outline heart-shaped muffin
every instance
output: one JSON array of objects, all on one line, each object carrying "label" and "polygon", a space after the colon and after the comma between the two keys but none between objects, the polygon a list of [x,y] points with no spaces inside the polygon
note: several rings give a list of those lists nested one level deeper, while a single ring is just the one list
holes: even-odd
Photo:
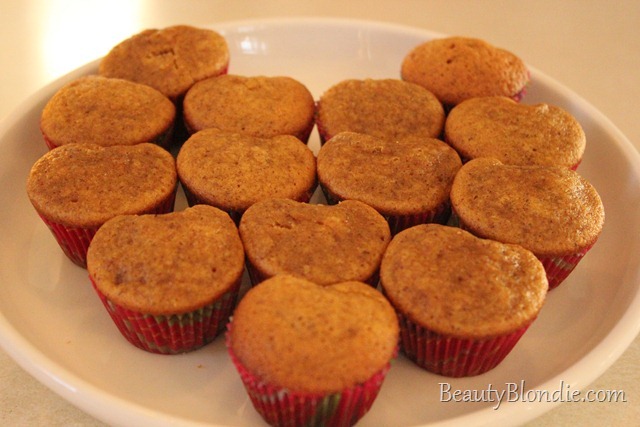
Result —
[{"label": "heart-shaped muffin", "polygon": [[550,289],[564,280],[590,248],[594,245],[602,230],[604,222],[604,206],[595,188],[583,177],[576,172],[562,167],[506,165],[492,158],[480,158],[468,162],[460,169],[453,182],[451,194],[452,209],[461,226],[478,236],[506,243],[518,244],[528,249],[541,259],[547,271]]},{"label": "heart-shaped muffin", "polygon": [[222,331],[235,305],[244,268],[244,251],[235,225],[225,212],[207,205],[198,205],[181,211],[158,215],[122,215],[109,220],[99,229],[91,243],[87,256],[88,273],[97,293],[118,329],[132,345],[150,352],[168,354],[188,352],[209,343]]},{"label": "heart-shaped muffin", "polygon": [[322,146],[318,154],[317,165],[319,182],[329,203],[349,199],[362,201],[375,209],[388,219],[393,234],[403,229],[419,223],[434,222],[446,223],[450,214],[449,195],[454,176],[461,166],[460,158],[450,146],[439,139],[413,136],[399,139],[381,138],[353,132],[341,132]]},{"label": "heart-shaped muffin", "polygon": [[493,157],[506,164],[528,165],[559,166],[576,169],[582,158],[586,143],[585,133],[576,118],[562,108],[544,103],[533,105],[520,104],[506,97],[483,97],[465,100],[450,111],[445,124],[445,139],[460,155],[464,161],[481,157]]},{"label": "heart-shaped muffin", "polygon": [[521,99],[529,79],[529,72],[524,62],[513,53],[476,38],[454,36],[431,40],[418,45],[404,57],[401,67],[401,75],[403,80],[418,84],[433,92],[446,107],[450,108],[469,98],[487,96],[506,96],[517,100]]},{"label": "heart-shaped muffin", "polygon": [[228,74],[203,80],[194,84],[186,94],[183,103],[183,116],[186,129],[191,133],[208,128],[215,128],[229,132],[240,133],[261,137],[270,137],[278,135],[292,135],[306,143],[314,126],[315,120],[315,102],[313,96],[306,86],[297,80],[286,76],[244,76]]},{"label": "heart-shaped muffin", "polygon": [[492,369],[501,362],[536,318],[544,303],[548,286],[544,268],[535,255],[522,247],[479,238],[459,228],[433,224],[424,224],[402,231],[394,237],[383,257],[380,274],[382,288],[398,313],[402,332],[401,347],[404,353],[419,366],[436,373],[455,377],[477,375]]},{"label": "heart-shaped muffin", "polygon": [[212,205],[226,211],[237,221],[245,210],[254,203],[265,198],[287,198],[305,202],[309,201],[316,187],[316,161],[313,153],[307,145],[291,135],[281,135],[268,138],[263,138],[211,129],[205,129],[194,134],[182,145],[177,157],[177,167],[178,175],[190,205],[201,203]]},{"label": "heart-shaped muffin", "polygon": [[169,152],[155,144],[142,143],[133,146],[121,145],[104,147],[92,144],[68,144],[53,149],[40,158],[32,167],[27,183],[27,194],[35,209],[53,233],[66,255],[78,265],[85,266],[87,248],[97,229],[104,223],[115,216],[125,214],[164,213],[173,210],[177,183],[177,176],[174,159]]},{"label": "heart-shaped muffin", "polygon": [[278,275],[249,290],[238,304],[227,334],[227,348],[257,411],[272,425],[352,425],[371,407],[390,367],[389,363],[396,353],[399,334],[398,322],[393,308],[380,292],[363,283],[353,281],[324,286],[288,275]]},{"label": "heart-shaped muffin", "polygon": [[386,220],[374,209],[359,201],[348,200],[335,205],[320,205],[298,202],[288,199],[268,199],[252,205],[244,214],[240,222],[239,229],[246,253],[248,269],[254,285],[269,277],[279,274],[288,274],[302,277],[322,285],[326,285],[343,281],[356,280],[376,285],[380,260],[390,239],[390,231]]}]

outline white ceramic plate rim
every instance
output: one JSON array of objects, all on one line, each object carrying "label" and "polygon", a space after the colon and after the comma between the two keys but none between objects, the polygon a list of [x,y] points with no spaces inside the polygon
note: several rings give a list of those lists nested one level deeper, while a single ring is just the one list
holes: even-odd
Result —
[{"label": "white ceramic plate rim", "polygon": [[[96,417],[113,425],[183,425],[187,426],[206,425],[155,411],[106,392],[58,364],[42,352],[20,333],[0,310],[0,343],[7,353],[28,372],[59,395]],[[570,367],[536,388],[544,390],[554,390],[560,380],[572,385],[574,389],[583,389],[608,368],[622,353],[640,331],[640,294],[638,287],[640,269],[635,268],[628,280],[635,284],[635,291],[626,311],[605,337]],[[233,31],[238,28],[277,27],[299,26],[309,29],[340,27],[352,27],[367,28],[376,31],[406,34],[427,39],[441,35],[425,30],[392,24],[346,19],[300,17],[296,18],[270,19],[212,24],[213,29]],[[510,402],[503,404],[499,411],[486,407],[461,416],[453,417],[428,425],[477,425],[501,423],[510,424],[525,422],[551,409],[557,402],[540,403]],[[631,173],[637,180],[640,175],[640,156],[630,142],[605,116],[583,99],[551,78],[532,68],[533,77],[562,97],[570,98],[599,126],[605,129],[616,146],[630,162]],[[24,101],[0,126],[0,140],[4,139],[6,133],[49,92],[63,83],[95,69],[97,62],[94,61],[49,84]]]}]

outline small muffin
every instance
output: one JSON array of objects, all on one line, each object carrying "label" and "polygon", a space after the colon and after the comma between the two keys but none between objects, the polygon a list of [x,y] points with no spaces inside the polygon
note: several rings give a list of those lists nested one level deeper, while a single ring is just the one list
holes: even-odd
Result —
[{"label": "small muffin", "polygon": [[153,142],[164,147],[168,146],[172,133],[176,116],[176,109],[172,102],[160,92],[148,86],[120,79],[95,76],[85,76],[67,84],[57,91],[44,107],[41,115],[40,128],[46,144],[51,149],[56,147],[73,143],[97,144],[102,146],[123,145],[132,145],[144,142]]},{"label": "small muffin", "polygon": [[431,92],[420,86],[396,79],[351,79],[340,82],[329,88],[320,98],[317,104],[317,125],[322,144],[341,132],[348,131],[367,134],[385,139],[400,139],[408,136],[429,137],[439,137],[443,128],[445,119],[443,106]]},{"label": "small muffin", "polygon": [[469,98],[488,96],[504,96],[519,100],[523,97],[530,75],[527,65],[516,55],[506,50],[494,46],[480,39],[465,37],[446,37],[425,42],[413,48],[405,57],[401,65],[401,78],[406,81],[418,84],[430,90],[448,109]]},{"label": "small muffin", "polygon": [[352,280],[367,282],[373,286],[377,285],[379,264],[390,237],[389,226],[383,217],[371,207],[359,201],[348,200],[332,206],[303,203],[287,199],[269,199],[253,204],[244,214],[238,227],[245,247],[248,271],[254,285],[276,274],[288,274],[298,276],[322,285]]},{"label": "small muffin", "polygon": [[548,284],[543,266],[531,252],[521,247],[478,238],[461,229],[435,224],[426,224],[413,227],[395,235],[383,258],[380,275],[383,291],[399,315],[401,334],[401,348],[408,358],[421,367],[437,374],[454,377],[477,375],[491,370],[503,360],[536,318],[542,307],[547,293]]},{"label": "small muffin", "polygon": [[66,255],[75,263],[83,267],[86,265],[86,252],[90,242],[97,229],[109,219],[121,214],[166,213],[173,210],[177,183],[177,176],[174,159],[169,152],[152,143],[143,143],[131,146],[114,146],[106,147],[90,144],[70,144],[53,149],[40,158],[32,167],[27,182],[27,194],[36,211],[50,229]]},{"label": "small muffin", "polygon": [[578,120],[568,112],[556,106],[545,104],[527,105],[518,103],[507,97],[481,97],[464,101],[451,110],[445,122],[445,139],[460,155],[464,161],[480,157],[493,157],[506,164],[525,165],[560,166],[576,170],[585,151],[586,140],[585,134]]},{"label": "small muffin", "polygon": [[352,199],[361,201],[374,208],[388,220],[392,234],[416,224],[430,222],[446,223],[450,213],[449,195],[454,176],[461,166],[461,161],[455,150],[440,140],[424,137],[407,137],[399,139],[383,139],[368,135],[350,132],[342,132],[332,138],[321,147],[318,154],[317,165],[319,182],[329,203],[333,204],[341,200]]},{"label": "small muffin", "polygon": [[286,135],[263,138],[240,134],[224,132],[214,129],[207,129],[194,133],[184,144],[177,155],[177,168],[179,177],[190,205],[201,203],[212,205],[228,212],[237,223],[247,208],[258,201],[266,198],[279,197],[305,202],[309,201],[316,187],[316,161],[313,153],[308,146],[293,136]]},{"label": "small muffin", "polygon": [[450,197],[454,214],[460,226],[478,236],[506,243],[518,244],[532,251],[542,262],[547,272],[550,290],[555,288],[568,276],[582,258],[595,243],[602,230],[604,222],[604,207],[596,189],[584,178],[576,172],[562,167],[527,166],[505,165],[492,158],[480,158],[468,162],[460,170],[454,180]]},{"label": "small muffin", "polygon": [[234,309],[244,267],[244,252],[236,227],[227,214],[214,207],[199,205],[182,211],[158,215],[122,215],[109,220],[99,229],[90,245],[87,257],[87,268],[94,288],[121,334],[134,346],[153,353],[170,354],[189,352],[211,342],[225,327],[229,316]]},{"label": "small muffin", "polygon": [[208,128],[216,128],[225,131],[266,138],[281,135],[292,135],[306,143],[314,126],[315,104],[312,94],[302,83],[290,77],[280,76],[271,77],[263,76],[253,76],[226,75],[204,80],[194,85],[186,94],[183,105],[183,116],[186,128],[191,133]]},{"label": "small muffin", "polygon": [[227,334],[227,349],[256,410],[270,425],[277,426],[346,426],[355,424],[370,408],[374,402],[390,367],[390,362],[397,354],[398,322],[393,309],[385,298],[376,290],[360,282],[352,281],[325,286],[292,276],[278,275],[249,290],[237,306]]},{"label": "small muffin", "polygon": [[115,77],[142,83],[155,88],[177,104],[190,87],[197,81],[226,73],[229,65],[229,51],[225,38],[216,31],[184,25],[178,25],[160,29],[147,29],[119,43],[108,52],[99,64],[99,74],[108,77]]}]

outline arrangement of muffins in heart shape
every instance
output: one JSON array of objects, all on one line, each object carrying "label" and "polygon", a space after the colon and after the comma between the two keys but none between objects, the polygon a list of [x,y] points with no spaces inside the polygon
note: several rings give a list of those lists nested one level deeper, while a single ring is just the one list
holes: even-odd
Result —
[{"label": "arrangement of muffins in heart shape", "polygon": [[[370,409],[398,352],[416,366],[438,375],[459,377],[483,374],[501,364],[543,310],[548,292],[562,284],[603,233],[604,206],[594,186],[576,171],[585,154],[586,135],[578,120],[562,108],[544,103],[522,104],[530,74],[524,62],[512,53],[475,38],[449,37],[426,41],[407,52],[399,66],[399,76],[331,81],[316,100],[304,83],[288,76],[227,74],[231,56],[224,37],[212,30],[181,25],[142,31],[117,45],[101,60],[97,75],[82,77],[60,88],[44,107],[39,124],[46,152],[32,167],[27,182],[27,196],[70,260],[88,270],[88,280],[120,335],[135,347],[152,353],[173,354],[195,351],[211,342],[226,329],[226,348],[256,411],[271,425],[353,425]],[[189,207],[174,212],[177,190],[184,193]],[[309,143],[314,128],[321,144],[316,153]],[[249,280],[241,286],[245,270]]]}]

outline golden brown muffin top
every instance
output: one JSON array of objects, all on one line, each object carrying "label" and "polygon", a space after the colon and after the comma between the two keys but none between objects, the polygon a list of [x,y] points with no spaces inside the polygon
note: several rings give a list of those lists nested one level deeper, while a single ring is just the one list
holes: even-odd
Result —
[{"label": "golden brown muffin top", "polygon": [[453,179],[461,164],[460,158],[452,148],[440,140],[423,137],[410,137],[394,140],[377,138],[369,135],[350,132],[342,132],[332,138],[323,145],[318,154],[318,177],[321,184],[341,199],[353,199],[361,201],[373,207],[384,215],[406,215],[422,213],[432,210],[448,200]]},{"label": "golden brown muffin top", "polygon": [[585,149],[586,139],[584,131],[574,116],[559,107],[542,103],[534,105],[519,104],[507,97],[482,97],[463,101],[450,111],[445,124],[445,137],[447,142],[458,151],[462,158],[469,159],[481,157],[493,157],[506,164],[560,166],[572,168],[579,164]]},{"label": "golden brown muffin top", "polygon": [[131,146],[119,146],[103,147],[91,144],[72,144],[58,147],[48,152],[33,165],[27,181],[27,194],[37,211],[52,221],[75,227],[94,227],[117,215],[143,213],[154,209],[156,205],[169,197],[176,190],[177,176],[174,160],[170,153],[154,144],[142,143]]},{"label": "golden brown muffin top", "polygon": [[131,145],[143,142],[152,142],[156,140],[171,128],[175,119],[175,107],[169,99],[152,87],[120,79],[95,76],[85,76],[71,82],[59,89],[44,107],[41,117],[40,126],[43,134],[57,146],[73,143],[90,143],[104,146],[119,145]]},{"label": "golden brown muffin top", "polygon": [[205,129],[194,134],[183,144],[177,157],[177,168],[180,180],[203,201],[226,210],[230,210],[242,212],[254,203],[267,197],[275,197],[290,198],[296,200],[313,191],[316,185],[316,161],[313,153],[308,146],[293,136],[285,135],[268,138],[262,138],[219,131],[215,129]]},{"label": "golden brown muffin top", "polygon": [[418,84],[430,90],[445,105],[455,105],[466,99],[483,96],[502,96],[513,97],[523,90],[529,80],[529,72],[524,62],[511,52],[494,46],[480,39],[465,37],[446,37],[425,42],[413,48],[405,57],[401,66],[401,76],[403,80]]},{"label": "golden brown muffin top", "polygon": [[445,117],[442,105],[431,92],[420,86],[397,79],[350,79],[338,83],[328,89],[319,99],[317,110],[317,122],[328,139],[344,131],[357,132],[388,139],[397,139],[412,135],[423,137],[438,137],[443,129]]},{"label": "golden brown muffin top", "polygon": [[130,310],[156,315],[180,314],[196,310],[214,302],[223,294],[239,283],[244,267],[244,257],[243,248],[235,225],[225,212],[207,205],[198,205],[181,211],[158,215],[122,215],[109,220],[98,231],[90,244],[87,256],[87,268],[98,289],[111,301]]},{"label": "golden brown muffin top", "polygon": [[508,243],[520,244],[538,255],[560,256],[581,251],[594,243],[602,230],[604,222],[604,207],[596,190],[586,179],[574,171],[560,167],[504,165],[492,158],[479,158],[466,163],[455,177],[451,193],[452,207],[466,228],[476,235]]},{"label": "golden brown muffin top", "polygon": [[509,334],[527,325],[535,319],[543,305],[548,287],[545,270],[540,261],[529,251],[521,247],[478,238],[458,228],[434,224],[424,224],[404,230],[395,236],[384,255],[381,268],[381,282],[385,293],[396,309],[417,324],[441,334],[462,338],[481,339]]},{"label": "golden brown muffin top", "polygon": [[285,199],[269,199],[254,204],[244,213],[239,226],[240,234],[244,244],[248,260],[264,275],[269,277],[278,274],[292,274],[325,285],[350,280],[365,281],[377,272],[382,255],[390,239],[390,231],[386,220],[375,210],[362,202],[348,200],[332,206],[303,203]]},{"label": "golden brown muffin top", "polygon": [[217,128],[221,130],[261,137],[269,137],[288,134],[306,142],[306,136],[314,123],[315,105],[312,94],[302,83],[290,77],[282,76],[252,76],[224,75],[198,82],[187,93],[184,100],[184,118],[188,129],[193,132],[208,128]]},{"label": "golden brown muffin top", "polygon": [[324,393],[338,392],[346,388],[362,383],[384,368],[394,355],[397,344],[399,331],[395,312],[386,299],[377,291],[364,283],[351,281],[323,287],[306,280],[280,274],[249,290],[240,302],[234,313],[229,342],[233,352],[245,367],[267,383],[289,389],[295,392]]},{"label": "golden brown muffin top", "polygon": [[177,25],[159,29],[147,29],[121,42],[112,48],[99,64],[99,73],[107,77],[117,77],[145,84],[155,88],[175,102],[197,81],[225,73],[229,62],[229,52],[225,37],[212,30],[183,25]]}]

